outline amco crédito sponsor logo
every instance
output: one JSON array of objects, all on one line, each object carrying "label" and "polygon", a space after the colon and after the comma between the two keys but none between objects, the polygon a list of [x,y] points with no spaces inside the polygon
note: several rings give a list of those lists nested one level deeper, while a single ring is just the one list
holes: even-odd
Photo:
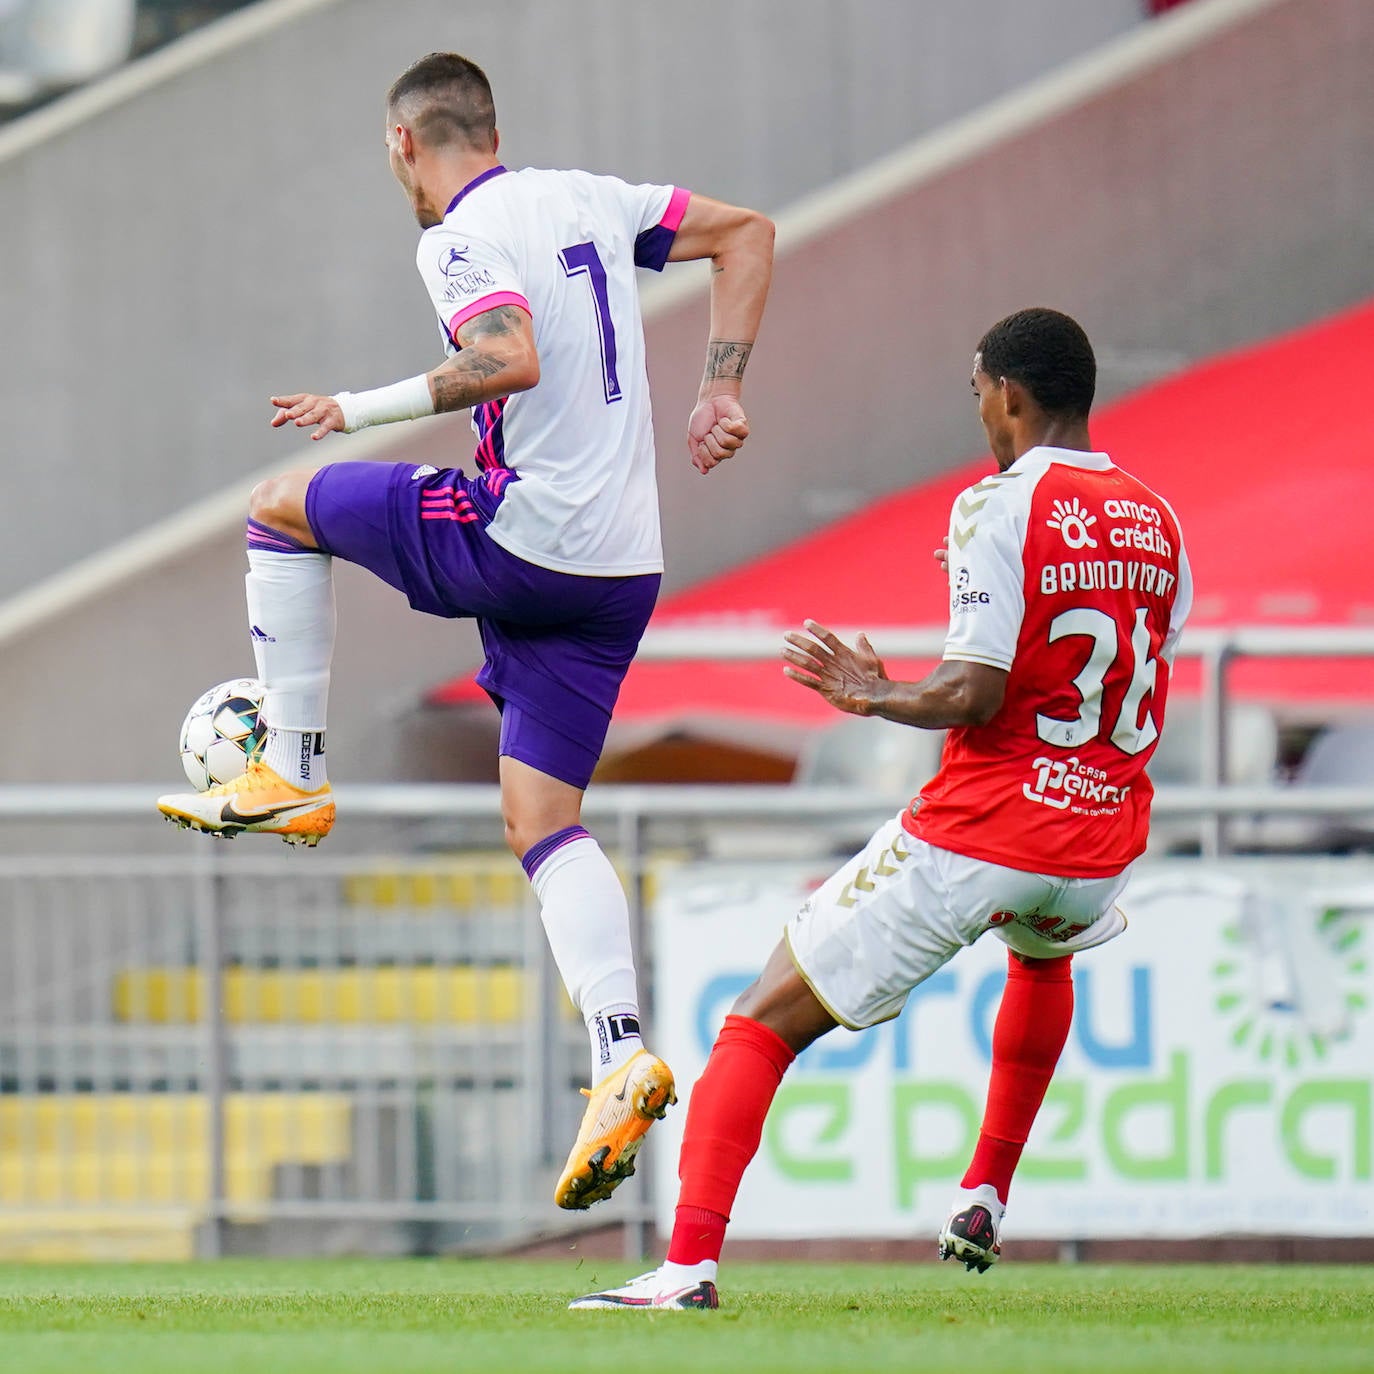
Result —
[{"label": "amco cr\u00e9dito sponsor logo", "polygon": [[[1263,1131],[1294,1182],[1369,1182],[1372,1173],[1374,1095],[1369,1074],[1276,1077],[1244,1047],[1251,1034],[1213,1036],[1233,1047],[1200,1052],[1176,1047],[1158,1051],[1156,970],[1139,965],[1100,974],[1087,966],[1074,971],[1076,1007],[1071,1041],[1091,1072],[1055,1076],[1037,1126],[1039,1148],[1026,1153],[1017,1180],[1067,1184],[1092,1178],[1152,1184],[1223,1182]],[[971,976],[951,967],[940,971],[914,990],[901,1016],[860,1036],[832,1034],[802,1055],[776,1097],[765,1128],[762,1154],[778,1174],[796,1185],[846,1185],[858,1177],[861,1140],[876,1129],[887,1132],[893,1204],[912,1210],[923,1187],[938,1186],[942,1196],[965,1170],[976,1142],[983,1107],[993,1021],[1005,978],[1001,970]],[[753,975],[728,973],[709,980],[697,1001],[695,1030],[703,1056],[709,1052],[715,1025]],[[974,1054],[983,1071],[954,1078],[941,1073],[942,1048],[960,1043]],[[1199,1040],[1197,1024],[1172,1028],[1177,1041]],[[1113,1035],[1098,1034],[1109,1006]]]}]

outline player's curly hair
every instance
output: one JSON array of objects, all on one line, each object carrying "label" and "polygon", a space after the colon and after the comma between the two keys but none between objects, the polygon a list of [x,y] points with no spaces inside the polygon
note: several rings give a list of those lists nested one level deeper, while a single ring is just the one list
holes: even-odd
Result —
[{"label": "player's curly hair", "polygon": [[481,67],[456,53],[436,52],[419,59],[397,78],[388,91],[387,110],[403,115],[419,140],[434,148],[459,141],[473,148],[492,149],[495,141],[495,118],[494,101],[489,80]]},{"label": "player's curly hair", "polygon": [[1095,393],[1096,365],[1093,349],[1082,327],[1072,317],[1049,308],[1025,308],[1004,318],[987,331],[978,345],[983,370],[991,377],[1005,377],[1021,383],[1047,415],[1084,418],[1089,414]]}]

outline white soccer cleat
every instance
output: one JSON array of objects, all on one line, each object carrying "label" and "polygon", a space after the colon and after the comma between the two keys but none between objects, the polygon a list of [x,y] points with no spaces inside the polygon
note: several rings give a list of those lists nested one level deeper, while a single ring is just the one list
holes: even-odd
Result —
[{"label": "white soccer cleat", "polygon": [[955,1259],[964,1263],[967,1270],[984,1273],[997,1261],[1000,1255],[1000,1229],[1006,1210],[992,1185],[984,1184],[972,1190],[960,1190],[947,1220],[938,1238],[939,1257],[943,1260]]},{"label": "white soccer cleat", "polygon": [[335,806],[329,784],[308,792],[287,782],[258,759],[253,759],[241,776],[201,792],[167,795],[158,799],[158,809],[172,823],[228,839],[244,831],[279,835],[287,843],[314,846],[330,831],[335,820]]},{"label": "white soccer cleat", "polygon": [[621,1287],[586,1295],[570,1302],[569,1310],[604,1310],[621,1309],[644,1310],[703,1310],[719,1308],[719,1297],[715,1282],[716,1264],[708,1262],[693,1266],[667,1265],[638,1277]]}]

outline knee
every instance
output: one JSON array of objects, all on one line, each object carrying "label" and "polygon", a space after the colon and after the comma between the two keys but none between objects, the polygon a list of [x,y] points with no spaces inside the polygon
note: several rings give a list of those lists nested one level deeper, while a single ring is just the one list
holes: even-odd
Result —
[{"label": "knee", "polygon": [[762,995],[761,978],[756,978],[736,999],[731,1007],[731,1014],[754,1020],[761,1020],[764,1000]]},{"label": "knee", "polygon": [[271,477],[256,484],[249,497],[249,515],[253,520],[273,528],[282,529],[301,525],[304,520],[304,491],[309,478],[304,474],[292,472]]},{"label": "knee", "polygon": [[504,835],[507,844],[517,859],[521,859],[538,841],[564,827],[553,819],[503,799],[502,812]]},{"label": "knee", "polygon": [[530,833],[529,827],[521,824],[520,819],[505,811],[503,815],[504,836],[507,844],[517,859],[523,859],[524,854],[542,837]]}]

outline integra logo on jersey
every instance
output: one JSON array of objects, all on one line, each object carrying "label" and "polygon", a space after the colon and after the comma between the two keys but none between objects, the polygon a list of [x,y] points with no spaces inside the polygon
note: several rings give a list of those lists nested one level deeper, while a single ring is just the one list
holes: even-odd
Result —
[{"label": "integra logo on jersey", "polygon": [[471,269],[467,256],[468,245],[462,247],[448,246],[441,255],[439,263],[441,270],[445,276],[453,276]]},{"label": "integra logo on jersey", "polygon": [[472,295],[479,291],[494,287],[497,283],[491,272],[484,268],[470,268],[457,276],[448,273],[450,281],[444,292],[445,301],[451,302],[463,297]]}]

